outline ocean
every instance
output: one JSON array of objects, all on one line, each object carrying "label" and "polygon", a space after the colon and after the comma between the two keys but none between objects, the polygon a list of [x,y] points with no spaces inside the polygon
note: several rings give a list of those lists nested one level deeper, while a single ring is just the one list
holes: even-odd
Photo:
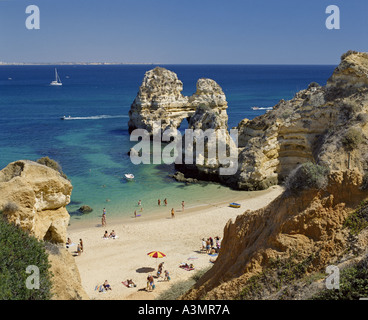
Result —
[{"label": "ocean", "polygon": [[[167,211],[169,217],[171,207],[181,208],[181,200],[185,201],[187,207],[207,204],[239,196],[239,192],[213,183],[187,185],[174,181],[168,175],[174,173],[174,165],[133,165],[127,153],[136,142],[129,142],[128,125],[128,112],[142,82],[145,73],[156,65],[63,65],[57,66],[43,65],[41,66],[0,66],[0,169],[4,168],[8,163],[23,159],[36,160],[46,155],[59,162],[64,172],[72,182],[73,187],[72,200],[67,208],[71,216],[71,224],[101,217],[103,208],[106,208],[107,216],[128,218],[134,216],[135,209],[139,213],[138,201],[142,200],[143,216]],[[251,119],[262,114],[265,110],[252,110],[253,105],[263,108],[274,106],[281,99],[291,99],[296,92],[307,87],[309,83],[314,82],[324,85],[336,66],[260,65],[160,65],[175,72],[184,85],[183,95],[190,95],[195,92],[196,82],[201,77],[214,79],[222,88],[226,95],[228,103],[229,128],[235,127],[243,118]],[[48,85],[54,78],[54,67],[57,67],[63,86],[55,87]],[[83,205],[88,205],[95,210],[89,214],[80,214],[77,209]],[[158,207],[157,200],[168,198],[168,207]],[[124,177],[124,173],[133,173],[135,177],[134,181],[127,181]],[[61,117],[70,115],[74,120],[62,121]]]}]

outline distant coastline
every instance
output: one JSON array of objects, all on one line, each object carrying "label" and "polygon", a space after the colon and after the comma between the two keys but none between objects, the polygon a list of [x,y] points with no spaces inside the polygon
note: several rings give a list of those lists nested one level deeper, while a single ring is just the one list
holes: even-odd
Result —
[{"label": "distant coastline", "polygon": [[34,66],[43,65],[157,65],[157,63],[132,63],[112,62],[47,62],[43,63],[37,62],[39,63],[23,62],[1,62],[0,60],[0,66],[19,66],[26,65],[24,66],[31,65],[36,65]]}]

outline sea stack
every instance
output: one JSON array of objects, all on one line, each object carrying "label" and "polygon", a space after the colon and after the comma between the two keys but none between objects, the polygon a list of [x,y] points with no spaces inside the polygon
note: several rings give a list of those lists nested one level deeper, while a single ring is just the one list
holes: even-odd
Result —
[{"label": "sea stack", "polygon": [[196,93],[189,97],[182,95],[183,85],[174,72],[161,67],[157,67],[146,72],[138,93],[131,106],[129,113],[129,133],[136,129],[145,129],[152,135],[154,132],[154,123],[160,121],[161,125],[158,129],[164,131],[167,129],[178,129],[185,118],[189,121],[194,114],[198,106],[206,106],[213,110],[217,111],[227,122],[227,112],[226,114],[227,104],[226,97],[221,88],[214,80],[208,79],[198,79]]}]

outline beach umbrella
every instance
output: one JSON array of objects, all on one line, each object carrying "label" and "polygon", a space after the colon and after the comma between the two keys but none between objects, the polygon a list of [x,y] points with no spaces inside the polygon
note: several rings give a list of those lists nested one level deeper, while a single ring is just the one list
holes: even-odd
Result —
[{"label": "beach umbrella", "polygon": [[159,251],[153,251],[146,254],[152,258],[155,258],[156,260],[156,268],[157,266],[157,259],[160,258],[166,257],[167,256],[163,253]]}]

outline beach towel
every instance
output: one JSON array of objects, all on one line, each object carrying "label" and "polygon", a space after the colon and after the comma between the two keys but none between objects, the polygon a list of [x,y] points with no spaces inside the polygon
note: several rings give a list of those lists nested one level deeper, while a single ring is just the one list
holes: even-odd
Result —
[{"label": "beach towel", "polygon": [[217,256],[219,255],[217,253],[213,254],[210,254],[208,255],[214,257]]},{"label": "beach towel", "polygon": [[189,257],[188,260],[191,260],[198,259],[198,257]]},{"label": "beach towel", "polygon": [[101,238],[105,240],[114,239],[118,239],[119,237],[120,236],[117,236],[113,237],[106,237],[108,238],[103,237]]},{"label": "beach towel", "polygon": [[122,284],[123,284],[127,287],[129,288],[128,281],[123,281]]},{"label": "beach towel", "polygon": [[67,248],[77,245],[74,243],[71,244],[67,244],[66,247]]},{"label": "beach towel", "polygon": [[191,271],[195,269],[196,268],[192,268],[187,267],[183,268],[183,269],[187,271]]},{"label": "beach towel", "polygon": [[105,292],[105,290],[103,286],[103,285],[98,286],[100,285],[96,285],[95,290],[95,291],[98,290],[100,292]]}]

